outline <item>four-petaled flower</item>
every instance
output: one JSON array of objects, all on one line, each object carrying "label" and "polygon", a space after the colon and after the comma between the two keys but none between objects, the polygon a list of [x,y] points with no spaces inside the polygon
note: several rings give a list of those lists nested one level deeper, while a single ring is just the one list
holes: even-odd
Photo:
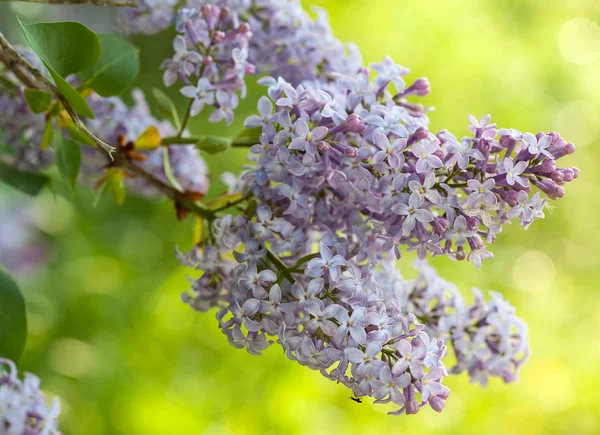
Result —
[{"label": "four-petaled flower", "polygon": [[523,133],[523,139],[528,143],[528,152],[537,157],[540,153],[550,159],[554,159],[553,155],[547,150],[547,149],[552,142],[552,136],[548,135],[544,135],[537,139],[533,134],[529,133]]},{"label": "four-petaled flower", "polygon": [[505,158],[503,162],[503,166],[506,173],[506,179],[507,183],[511,186],[517,183],[524,187],[528,187],[528,183],[526,179],[520,176],[524,172],[527,167],[527,162],[523,161],[519,162],[515,165],[513,160],[509,158]]},{"label": "four-petaled flower", "polygon": [[381,133],[377,133],[375,138],[377,147],[380,149],[373,157],[373,164],[379,164],[387,159],[391,167],[395,169],[399,169],[404,165],[405,159],[403,152],[407,143],[405,139],[396,139],[391,144],[387,136]]},{"label": "four-petaled flower", "polygon": [[328,132],[328,128],[321,126],[315,127],[314,129],[310,130],[307,123],[301,118],[296,122],[295,129],[295,136],[288,147],[291,149],[300,149],[312,155],[316,154],[316,143],[325,137]]},{"label": "four-petaled flower", "polygon": [[495,186],[495,182],[493,178],[488,178],[482,183],[477,180],[472,179],[467,181],[467,185],[472,191],[467,200],[467,203],[472,207],[476,207],[480,201],[484,201],[490,204],[495,204],[497,201],[496,195],[491,191]]},{"label": "four-petaled flower", "polygon": [[333,255],[330,248],[323,243],[320,243],[320,259],[319,257],[311,259],[308,264],[305,272],[308,277],[317,277],[322,276],[326,273],[328,273],[329,277],[332,281],[338,281],[341,277],[341,266],[345,266],[346,261],[342,255]]},{"label": "four-petaled flower", "polygon": [[409,198],[408,205],[401,203],[396,204],[392,207],[392,211],[397,214],[405,216],[405,218],[402,224],[402,231],[405,233],[409,233],[415,226],[417,221],[424,223],[431,222],[434,218],[433,214],[428,209],[422,208],[424,202],[423,197],[416,193],[412,193]]},{"label": "four-petaled flower", "polygon": [[181,93],[187,97],[193,99],[193,102],[190,111],[190,116],[195,116],[203,110],[205,104],[209,105],[213,104],[215,95],[209,80],[205,78],[200,78],[196,86],[189,85],[182,88]]},{"label": "four-petaled flower", "polygon": [[422,173],[434,168],[440,168],[443,164],[442,160],[437,156],[434,153],[439,150],[439,141],[437,140],[427,140],[417,143],[412,146],[412,152],[415,157],[417,157],[416,167],[417,173]]}]

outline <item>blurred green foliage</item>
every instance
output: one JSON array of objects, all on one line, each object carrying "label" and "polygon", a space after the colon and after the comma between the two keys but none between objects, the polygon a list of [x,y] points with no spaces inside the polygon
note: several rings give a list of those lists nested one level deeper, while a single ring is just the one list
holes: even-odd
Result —
[{"label": "blurred green foliage", "polygon": [[[600,226],[598,217],[600,178],[600,29],[600,2],[593,0],[422,0],[416,3],[393,0],[322,0],[306,3],[328,8],[336,35],[361,47],[366,64],[387,55],[412,69],[411,78],[430,77],[433,93],[425,102],[438,109],[430,114],[433,130],[447,128],[459,136],[466,133],[468,112],[479,117],[489,112],[499,125],[529,131],[556,130],[579,147],[576,154],[565,159],[565,163],[580,166],[582,176],[568,187],[567,196],[526,232],[514,224],[492,248],[497,257],[478,269],[440,257],[435,263],[443,276],[456,282],[466,294],[472,286],[503,292],[529,324],[533,354],[517,385],[504,385],[495,379],[486,390],[470,384],[464,375],[448,379],[452,394],[441,416],[428,409],[416,416],[388,417],[379,408],[349,400],[350,391],[287,359],[276,345],[259,358],[231,347],[217,329],[213,314],[196,314],[179,301],[179,294],[187,288],[186,273],[172,256],[175,243],[187,250],[191,245],[193,223],[178,224],[172,206],[129,197],[122,208],[105,201],[92,210],[92,194],[80,187],[74,203],[48,193],[35,200],[38,226],[55,247],[50,264],[21,280],[28,306],[30,331],[23,367],[41,376],[45,390],[62,397],[62,428],[66,434],[364,434],[399,433],[434,434],[600,434],[600,301],[598,297]],[[161,85],[157,67],[171,51],[172,32],[133,40],[141,48],[142,70],[137,84],[147,91]],[[234,134],[258,100],[259,88],[253,86],[230,128],[197,120],[191,127],[196,134]],[[213,174],[212,196],[222,189],[217,175],[224,170],[238,172],[244,163],[244,151],[233,150],[207,158]],[[75,16],[67,10],[18,5],[19,13],[34,20]],[[2,29],[14,25],[14,12],[0,4]],[[76,11],[89,17],[87,22],[98,31],[96,9],[82,7]],[[401,262],[405,275],[412,276],[410,255]],[[183,106],[176,89],[167,92]],[[19,38],[13,27],[10,36]]]}]

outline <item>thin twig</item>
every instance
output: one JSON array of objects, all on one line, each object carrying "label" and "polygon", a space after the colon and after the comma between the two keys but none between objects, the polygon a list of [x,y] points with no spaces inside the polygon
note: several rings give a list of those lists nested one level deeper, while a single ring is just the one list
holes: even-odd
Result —
[{"label": "thin twig", "polygon": [[6,39],[0,31],[0,60],[9,69],[27,86],[32,88],[44,90],[44,87],[52,93],[59,99],[77,127],[81,129],[84,133],[92,139],[94,143],[107,152],[112,160],[112,154],[116,149],[94,134],[78,116],[56,87],[37,69],[32,66]]},{"label": "thin twig", "polygon": [[135,175],[145,180],[171,200],[199,216],[211,220],[215,218],[215,213],[204,206],[189,199],[182,193],[158,179],[137,165],[122,153],[117,152],[114,159],[111,153],[119,149],[109,144],[94,134],[79,117],[53,84],[16,51],[0,31],[0,61],[26,86],[41,90],[45,88],[56,95],[77,127],[86,135],[100,148],[108,151],[111,159],[120,166],[128,170]]},{"label": "thin twig", "polygon": [[138,7],[137,2],[133,1],[105,0],[0,0],[4,2],[11,2],[15,1],[31,3],[50,4],[54,5],[55,4],[82,5],[110,6],[123,7]]}]

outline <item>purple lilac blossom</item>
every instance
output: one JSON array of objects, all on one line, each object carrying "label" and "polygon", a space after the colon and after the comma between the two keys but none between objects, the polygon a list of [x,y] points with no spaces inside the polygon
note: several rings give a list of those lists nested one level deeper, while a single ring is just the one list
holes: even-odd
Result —
[{"label": "purple lilac blossom", "polygon": [[18,378],[16,365],[10,360],[0,358],[0,433],[8,435],[60,435],[57,419],[60,413],[59,398],[54,398],[50,406],[40,390],[40,380],[35,376],[29,373],[25,373],[23,381]]},{"label": "purple lilac blossom", "polygon": [[[447,131],[430,133],[424,107],[406,101],[406,91],[399,91],[407,71],[387,58],[375,66],[376,76],[371,83],[369,70],[362,67],[354,77],[338,75],[328,86],[331,93],[316,83],[293,85],[280,78],[264,80],[271,103],[259,101],[259,115],[247,119],[247,126],[262,125],[262,135],[250,154],[251,164],[236,183],[240,192],[254,204],[244,215],[225,214],[214,221],[208,238],[181,259],[204,273],[183,296],[184,301],[201,312],[217,306],[219,325],[233,346],[257,355],[272,343],[279,343],[289,358],[351,388],[355,396],[372,396],[378,404],[392,402],[399,408],[392,414],[415,413],[425,405],[440,413],[450,392],[442,380],[448,374],[443,362],[447,342],[452,343],[458,361],[452,372],[467,371],[473,381],[485,384],[490,375],[511,382],[528,355],[526,325],[514,315],[514,309],[493,292],[489,303],[477,293],[475,305],[466,306],[459,294],[443,306],[418,305],[420,294],[440,287],[426,269],[429,281],[405,282],[392,266],[404,251],[416,251],[419,258],[444,255],[480,266],[482,261],[493,256],[486,247],[513,217],[525,228],[542,215],[547,200],[564,196],[563,185],[578,176],[577,168],[557,169],[555,161],[575,150],[556,133],[537,135],[536,153],[530,153],[531,142],[509,130],[497,130],[488,115],[479,121],[470,116],[472,136],[459,141]],[[428,89],[420,78],[406,89],[424,88],[409,95],[423,95]]]},{"label": "purple lilac blossom", "polygon": [[491,300],[487,303],[479,289],[472,289],[476,299],[473,304],[467,304],[455,285],[439,277],[435,269],[423,262],[416,262],[415,266],[419,272],[419,276],[413,281],[403,281],[397,271],[393,267],[383,268],[383,272],[376,274],[376,279],[383,287],[395,281],[395,291],[399,293],[403,310],[414,313],[425,326],[425,331],[431,336],[450,344],[454,351],[457,363],[450,369],[455,375],[466,370],[472,382],[487,385],[489,377],[497,377],[508,383],[518,380],[518,370],[528,359],[530,352],[525,321],[515,315],[515,309],[504,300],[501,295],[495,292],[490,292]]},{"label": "purple lilac blossom", "polygon": [[176,17],[176,29],[178,33],[174,40],[173,47],[175,54],[162,63],[164,84],[169,87],[179,80],[185,84],[179,91],[190,100],[189,116],[196,116],[206,107],[215,107],[209,118],[212,123],[224,120],[229,124],[233,121],[233,111],[238,105],[238,93],[243,99],[246,93],[245,74],[254,74],[255,66],[248,61],[248,44],[252,35],[249,24],[239,20],[236,14],[232,14],[228,8],[223,8],[203,2],[198,9],[192,7],[180,9]]}]

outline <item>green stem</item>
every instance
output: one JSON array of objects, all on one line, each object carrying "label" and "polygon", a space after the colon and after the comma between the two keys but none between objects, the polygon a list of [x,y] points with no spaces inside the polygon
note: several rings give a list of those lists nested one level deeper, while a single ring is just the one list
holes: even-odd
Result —
[{"label": "green stem", "polygon": [[191,111],[194,100],[192,98],[190,101],[187,109],[182,123],[176,138],[181,138],[182,135],[187,126],[188,125],[191,118]]},{"label": "green stem", "polygon": [[267,257],[277,268],[281,272],[282,272],[284,277],[288,279],[293,285],[296,281],[291,272],[288,268],[286,264],[274,253],[270,249],[265,247],[267,253]]},{"label": "green stem", "polygon": [[[203,136],[189,137],[184,138],[179,136],[169,136],[161,139],[161,145],[163,146],[196,144],[197,143],[206,140],[207,136]],[[258,139],[252,138],[242,138],[236,139],[222,138],[215,136],[217,138],[230,141],[232,147],[249,147],[255,145],[258,141]]]}]

